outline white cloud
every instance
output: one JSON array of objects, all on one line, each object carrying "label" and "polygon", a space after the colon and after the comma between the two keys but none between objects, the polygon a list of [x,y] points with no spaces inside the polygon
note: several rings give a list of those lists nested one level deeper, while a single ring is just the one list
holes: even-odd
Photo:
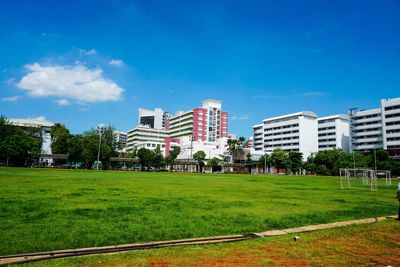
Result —
[{"label": "white cloud", "polygon": [[286,97],[287,96],[279,95],[255,95],[250,98],[255,99],[285,99]]},{"label": "white cloud", "polygon": [[5,81],[6,84],[10,86],[11,85],[13,85],[15,81],[15,77],[12,77],[8,79]]},{"label": "white cloud", "polygon": [[69,101],[66,99],[57,99],[59,100],[55,100],[55,103],[59,105],[60,106],[67,106],[69,105]]},{"label": "white cloud", "polygon": [[82,55],[87,55],[89,56],[97,54],[97,51],[94,49],[87,50],[83,49],[78,49],[78,52]]},{"label": "white cloud", "polygon": [[111,59],[113,60],[109,61],[109,64],[113,66],[120,67],[124,65],[124,62],[122,60],[118,59]]},{"label": "white cloud", "polygon": [[250,117],[246,114],[242,115],[238,115],[240,116],[236,115],[230,117],[232,118],[229,119],[234,120],[248,120],[249,118]]},{"label": "white cloud", "polygon": [[119,101],[124,90],[114,82],[103,77],[103,72],[100,68],[90,69],[85,66],[80,64],[72,66],[63,66],[59,65],[47,66],[42,66],[37,63],[24,66],[29,72],[18,82],[17,86],[22,89],[28,91],[29,96],[40,97],[52,96],[73,99],[84,102],[113,101]]},{"label": "white cloud", "polygon": [[311,91],[309,92],[304,92],[297,95],[300,96],[313,96],[318,97],[323,96],[327,96],[331,95],[330,93],[321,91]]},{"label": "white cloud", "polygon": [[20,97],[18,96],[14,96],[12,97],[7,97],[1,98],[2,101],[9,102],[16,102],[18,101]]}]

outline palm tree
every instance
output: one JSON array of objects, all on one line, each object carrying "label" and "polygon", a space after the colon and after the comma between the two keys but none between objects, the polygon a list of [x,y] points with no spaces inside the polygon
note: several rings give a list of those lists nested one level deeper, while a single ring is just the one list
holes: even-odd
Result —
[{"label": "palm tree", "polygon": [[239,145],[239,141],[236,139],[229,138],[227,141],[227,149],[230,153],[231,151],[232,157],[232,162],[234,162],[235,158],[235,154],[237,150],[238,150],[240,146]]}]

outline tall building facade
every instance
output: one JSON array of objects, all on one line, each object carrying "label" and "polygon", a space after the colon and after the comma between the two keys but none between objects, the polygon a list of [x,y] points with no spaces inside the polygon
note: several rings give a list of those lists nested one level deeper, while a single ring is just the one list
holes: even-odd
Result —
[{"label": "tall building facade", "polygon": [[334,148],[341,149],[348,154],[349,150],[349,119],[348,115],[335,115],[331,116],[323,117],[318,118],[318,147],[319,151],[334,149]]},{"label": "tall building facade", "polygon": [[174,116],[170,116],[161,109],[150,110],[144,109],[139,109],[138,126],[128,132],[128,139],[127,150],[131,151],[136,148],[144,147],[152,149],[158,145],[168,154],[171,139],[173,144],[178,144],[183,148],[186,146],[191,148],[188,154],[193,155],[193,147],[199,146],[198,142],[208,142],[210,146],[219,144],[221,139],[228,137],[228,113],[221,110],[221,101],[209,99],[202,102],[202,106],[186,111],[178,111]]},{"label": "tall building facade", "polygon": [[165,140],[169,135],[168,130],[164,129],[156,129],[152,128],[147,125],[145,126],[140,125],[128,131],[128,138],[126,148],[127,151],[130,152],[134,151],[135,149],[139,149],[143,147],[149,149],[155,149],[158,145],[163,152],[165,149]]},{"label": "tall building facade", "polygon": [[127,143],[127,137],[128,137],[126,132],[118,131],[114,131],[114,136],[116,145],[116,149],[119,151],[125,151]]},{"label": "tall building facade", "polygon": [[392,99],[381,99],[379,108],[364,110],[352,109],[349,111],[350,123],[350,151],[368,152],[374,149],[383,149],[388,150],[389,154],[396,156],[400,156],[400,98],[396,98]]},{"label": "tall building facade", "polygon": [[262,151],[269,154],[275,149],[278,148],[288,151],[294,151],[303,153],[303,157],[306,158],[312,153],[318,151],[318,126],[317,115],[310,111],[304,111],[296,113],[270,118],[264,119],[262,124],[253,126],[254,148],[257,151]]},{"label": "tall building facade", "polygon": [[170,136],[173,138],[177,138],[190,135],[193,141],[199,141],[216,142],[218,139],[228,137],[228,113],[221,110],[221,101],[209,99],[202,102],[202,107],[197,108],[184,112],[178,112],[170,118],[169,123]]},{"label": "tall building facade", "polygon": [[139,108],[138,113],[138,125],[148,126],[151,128],[158,129],[162,129],[167,128],[169,115],[160,108],[156,108],[153,110],[146,109],[142,108]]}]

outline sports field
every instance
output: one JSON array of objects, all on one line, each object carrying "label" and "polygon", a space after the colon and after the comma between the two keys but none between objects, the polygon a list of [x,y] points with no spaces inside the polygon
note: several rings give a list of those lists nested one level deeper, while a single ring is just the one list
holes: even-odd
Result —
[{"label": "sports field", "polygon": [[396,214],[398,202],[395,198],[395,183],[390,187],[384,186],[384,181],[380,181],[379,192],[371,192],[358,181],[354,182],[351,189],[340,190],[338,177],[271,176],[251,175],[123,172],[105,171],[29,169],[14,168],[0,168],[0,255],[8,254],[56,249],[130,243],[145,241],[160,240],[261,231],[352,219]]}]

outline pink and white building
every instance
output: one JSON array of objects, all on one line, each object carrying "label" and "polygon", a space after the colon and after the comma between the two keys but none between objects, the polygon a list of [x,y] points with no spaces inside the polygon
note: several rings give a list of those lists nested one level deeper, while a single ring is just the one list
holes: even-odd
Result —
[{"label": "pink and white building", "polygon": [[160,110],[158,117],[167,118],[165,123],[161,129],[152,126],[153,120],[155,125],[154,112],[149,110],[139,109],[139,124],[143,124],[145,118],[148,125],[140,125],[128,132],[128,152],[136,148],[145,147],[151,149],[159,145],[165,156],[168,155],[172,146],[179,145],[182,151],[180,156],[184,158],[190,158],[198,150],[209,151],[208,155],[209,157],[221,154],[225,147],[226,140],[228,139],[228,113],[221,109],[221,101],[210,99],[202,101],[202,106],[186,111],[178,111],[173,117],[165,116],[161,109],[156,109],[155,111]]},{"label": "pink and white building", "polygon": [[228,137],[228,113],[221,110],[221,101],[217,100],[207,99],[202,102],[202,106],[185,112],[177,112],[169,121],[170,136],[176,138],[187,136],[191,136],[193,141],[217,142],[220,138]]}]

